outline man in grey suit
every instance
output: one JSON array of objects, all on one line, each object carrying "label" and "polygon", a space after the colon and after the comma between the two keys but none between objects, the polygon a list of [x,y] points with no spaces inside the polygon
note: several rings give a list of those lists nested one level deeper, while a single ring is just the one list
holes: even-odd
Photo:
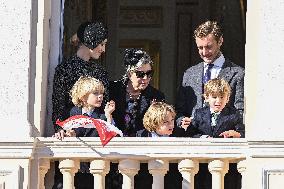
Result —
[{"label": "man in grey suit", "polygon": [[220,27],[217,22],[211,21],[206,21],[197,27],[194,32],[194,36],[200,57],[204,60],[200,63],[187,69],[184,74],[182,84],[179,91],[176,105],[177,117],[177,125],[185,129],[189,126],[190,123],[195,110],[204,106],[203,89],[204,85],[209,79],[218,78],[224,78],[230,85],[232,92],[228,105],[235,106],[242,114],[244,107],[244,69],[225,58],[220,49],[223,42],[223,35]]}]

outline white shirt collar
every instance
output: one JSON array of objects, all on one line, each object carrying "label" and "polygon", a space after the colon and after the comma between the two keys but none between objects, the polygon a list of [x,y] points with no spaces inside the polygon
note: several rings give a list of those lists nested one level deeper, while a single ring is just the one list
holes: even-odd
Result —
[{"label": "white shirt collar", "polygon": [[[216,66],[220,68],[222,67],[225,61],[225,58],[221,52],[221,54],[214,62],[210,63],[215,65],[213,66]],[[206,67],[209,65],[206,63],[204,63],[204,66]]]},{"label": "white shirt collar", "polygon": [[85,114],[89,114],[87,115],[91,116],[94,110],[88,111],[84,110],[84,108],[82,108],[82,115]]},{"label": "white shirt collar", "polygon": [[213,113],[220,114],[221,112],[222,111],[217,112],[213,110],[210,108],[210,113],[212,114]]},{"label": "white shirt collar", "polygon": [[167,135],[159,135],[155,132],[151,132],[151,137],[170,137]]}]

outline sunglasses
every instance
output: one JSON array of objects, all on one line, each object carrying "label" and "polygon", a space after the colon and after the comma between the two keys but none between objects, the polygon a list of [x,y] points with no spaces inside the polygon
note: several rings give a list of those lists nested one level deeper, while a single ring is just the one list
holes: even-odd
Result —
[{"label": "sunglasses", "polygon": [[146,72],[140,71],[135,71],[135,73],[138,79],[139,78],[144,78],[146,74],[147,78],[151,78],[153,76],[154,72],[153,70],[150,70]]}]

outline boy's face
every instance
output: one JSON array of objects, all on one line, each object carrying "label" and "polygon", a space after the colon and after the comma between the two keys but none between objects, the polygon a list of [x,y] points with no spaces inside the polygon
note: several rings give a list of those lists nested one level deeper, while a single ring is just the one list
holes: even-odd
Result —
[{"label": "boy's face", "polygon": [[210,109],[214,111],[214,112],[218,112],[222,111],[222,110],[228,102],[229,100],[229,96],[226,94],[222,95],[224,96],[214,96],[210,95],[205,97],[205,101],[209,103]]},{"label": "boy's face", "polygon": [[166,115],[166,119],[165,119],[164,123],[157,128],[156,133],[160,135],[168,135],[172,134],[174,126],[174,118],[170,112],[168,111]]},{"label": "boy's face", "polygon": [[95,92],[93,93],[89,93],[86,97],[86,104],[90,107],[97,108],[95,107],[100,107],[102,103],[103,99],[103,93],[99,92]]}]

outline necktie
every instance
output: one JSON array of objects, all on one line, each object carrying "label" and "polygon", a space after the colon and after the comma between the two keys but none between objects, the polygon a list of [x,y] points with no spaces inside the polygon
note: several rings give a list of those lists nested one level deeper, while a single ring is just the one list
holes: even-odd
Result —
[{"label": "necktie", "polygon": [[211,126],[213,127],[217,125],[217,118],[219,114],[218,112],[213,112],[211,115]]},{"label": "necktie", "polygon": [[211,78],[211,69],[213,68],[214,64],[211,63],[211,64],[206,65],[208,66],[203,78],[203,84],[207,83]]},{"label": "necktie", "polygon": [[82,115],[90,117],[88,113],[85,113]]}]

